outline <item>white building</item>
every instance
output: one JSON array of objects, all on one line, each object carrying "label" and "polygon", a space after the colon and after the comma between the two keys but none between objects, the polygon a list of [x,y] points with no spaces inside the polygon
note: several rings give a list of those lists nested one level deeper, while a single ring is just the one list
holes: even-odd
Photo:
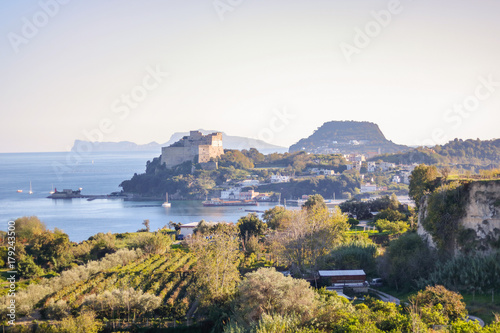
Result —
[{"label": "white building", "polygon": [[410,178],[411,172],[403,172],[402,175],[402,183],[407,184],[411,183],[410,182]]},{"label": "white building", "polygon": [[[180,226],[180,234],[184,235],[185,237],[188,236],[192,236],[193,234],[193,230],[198,227],[199,222],[190,222],[192,223],[187,223]],[[216,225],[220,223],[227,223],[225,222],[204,222],[211,227]]]},{"label": "white building", "polygon": [[238,183],[242,186],[255,186],[259,185],[259,181],[258,180],[250,179],[246,179],[248,180],[244,180]]},{"label": "white building", "polygon": [[258,192],[252,191],[254,190],[250,190],[245,192],[241,192],[240,191],[238,200],[252,200],[258,196],[259,196],[260,193]]},{"label": "white building", "polygon": [[241,188],[235,187],[234,188],[230,188],[221,192],[221,194],[220,198],[224,200],[232,200],[236,199],[239,200],[240,196]]},{"label": "white building", "polygon": [[384,170],[384,172],[395,168],[395,164],[393,163],[386,162],[382,162],[379,164],[379,168],[380,167],[383,172]]},{"label": "white building", "polygon": [[355,154],[354,161],[358,162],[362,162],[366,161],[366,157],[364,155],[360,154],[356,155]]},{"label": "white building", "polygon": [[361,193],[364,193],[373,192],[377,191],[377,187],[376,184],[366,183],[361,185],[361,190],[360,188]]},{"label": "white building", "polygon": [[392,179],[392,182],[395,183],[399,183],[401,182],[401,178],[397,175],[394,175]]},{"label": "white building", "polygon": [[279,183],[288,182],[290,181],[290,177],[289,176],[273,175],[270,178],[271,183]]},{"label": "white building", "polygon": [[367,171],[372,173],[375,172],[376,168],[377,167],[376,162],[367,162]]},{"label": "white building", "polygon": [[335,171],[333,170],[325,169],[313,168],[309,170],[312,174],[321,175],[334,175],[335,173]]}]

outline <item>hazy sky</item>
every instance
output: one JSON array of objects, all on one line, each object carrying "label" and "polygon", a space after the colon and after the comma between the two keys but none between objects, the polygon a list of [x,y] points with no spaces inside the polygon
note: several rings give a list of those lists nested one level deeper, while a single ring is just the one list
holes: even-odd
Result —
[{"label": "hazy sky", "polygon": [[107,0],[50,0],[32,1],[0,1],[0,152],[68,151],[75,139],[97,139],[105,141],[166,142],[174,132],[200,128],[220,130],[230,134],[264,139],[273,144],[288,146],[309,135],[324,122],[334,120],[363,120],[377,123],[388,139],[401,144],[443,143],[455,137],[490,139],[500,137],[500,2],[496,0],[391,1],[381,0],[272,0]]}]

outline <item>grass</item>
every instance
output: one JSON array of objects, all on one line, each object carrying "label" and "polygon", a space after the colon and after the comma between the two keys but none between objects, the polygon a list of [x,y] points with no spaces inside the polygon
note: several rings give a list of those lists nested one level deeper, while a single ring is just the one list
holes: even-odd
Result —
[{"label": "grass", "polygon": [[500,313],[500,292],[495,293],[492,301],[492,297],[491,293],[483,294],[463,294],[464,300],[467,305],[467,309],[470,315],[476,316],[484,320],[486,324],[492,323],[495,318],[493,313]]},{"label": "grass", "polygon": [[380,287],[375,288],[375,289],[388,294],[397,298],[401,301],[402,304],[408,301],[408,298],[412,295],[416,294],[416,292],[412,291],[396,290],[385,285]]}]

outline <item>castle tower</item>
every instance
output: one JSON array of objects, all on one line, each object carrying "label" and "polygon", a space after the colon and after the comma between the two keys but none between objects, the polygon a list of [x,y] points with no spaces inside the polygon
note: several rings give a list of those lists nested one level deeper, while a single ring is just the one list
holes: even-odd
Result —
[{"label": "castle tower", "polygon": [[222,133],[219,132],[210,134],[204,136],[200,131],[190,131],[190,135],[183,138],[168,147],[163,147],[162,150],[161,163],[166,165],[166,167],[170,168],[188,161],[193,161],[197,158],[198,163],[207,163],[213,158],[217,158],[224,154],[222,142]]}]

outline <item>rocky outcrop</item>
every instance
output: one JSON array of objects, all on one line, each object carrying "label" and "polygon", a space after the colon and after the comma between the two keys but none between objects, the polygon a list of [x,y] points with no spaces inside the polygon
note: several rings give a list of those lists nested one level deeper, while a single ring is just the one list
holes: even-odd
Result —
[{"label": "rocky outcrop", "polygon": [[[500,248],[500,180],[493,181],[476,181],[468,183],[467,186],[465,205],[465,213],[458,221],[455,238],[453,237],[454,243],[452,251],[454,254],[474,250],[486,252]],[[425,220],[429,215],[429,194],[422,199],[419,215],[418,226],[418,234],[427,240],[430,247],[436,248],[440,243],[440,239],[437,239],[435,233],[425,228]]]}]

